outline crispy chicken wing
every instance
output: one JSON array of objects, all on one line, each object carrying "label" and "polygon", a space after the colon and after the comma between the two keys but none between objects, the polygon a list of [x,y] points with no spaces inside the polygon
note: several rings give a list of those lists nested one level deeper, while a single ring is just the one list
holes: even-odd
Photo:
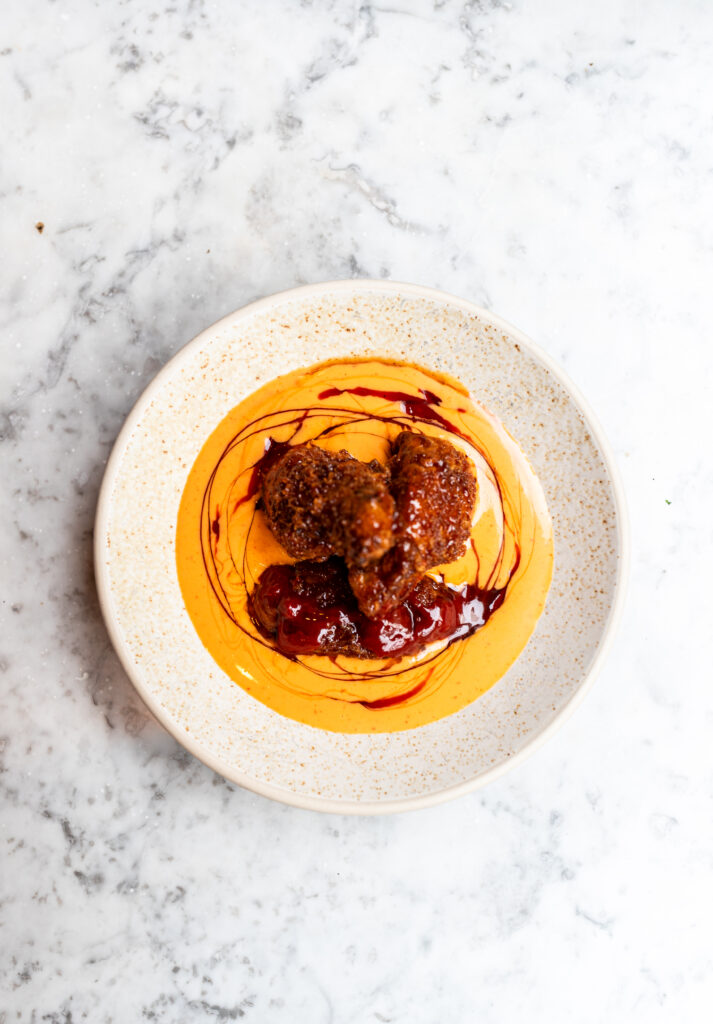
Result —
[{"label": "crispy chicken wing", "polygon": [[414,544],[428,568],[456,560],[463,554],[470,531],[476,496],[476,480],[469,461],[465,454],[449,442],[441,439],[404,431],[396,438],[389,464],[391,480],[390,488],[396,502],[400,542],[408,540]]},{"label": "crispy chicken wing", "polygon": [[390,488],[396,503],[396,542],[376,564],[351,567],[349,576],[352,589],[363,612],[370,617],[377,616],[401,603],[428,569],[456,560],[463,554],[470,530],[476,497],[477,483],[469,462],[464,453],[445,440],[404,431],[395,440],[389,462]]},{"label": "crispy chicken wing", "polygon": [[469,536],[476,495],[476,480],[467,457],[448,441],[403,430],[396,438],[386,471],[378,462],[362,463],[343,451],[334,453],[309,445],[295,446],[279,457],[266,474],[261,488],[268,526],[291,557],[298,559],[324,560],[335,554],[343,558],[349,571],[349,582],[361,611],[372,619],[398,606],[429,569],[461,557]]},{"label": "crispy chicken wing", "polygon": [[262,496],[268,524],[275,536],[293,558],[320,560],[334,554],[343,557],[348,566],[364,568],[381,558],[394,542],[394,500],[388,489],[388,477],[379,462],[362,463],[344,451],[333,453],[315,446],[301,445],[290,449],[275,462],[265,475],[262,486]]}]

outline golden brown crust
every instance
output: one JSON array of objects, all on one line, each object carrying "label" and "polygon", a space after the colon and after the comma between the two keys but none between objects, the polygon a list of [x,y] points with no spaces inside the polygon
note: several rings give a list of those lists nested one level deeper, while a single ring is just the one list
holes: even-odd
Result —
[{"label": "golden brown crust", "polygon": [[467,457],[448,441],[402,430],[395,440],[389,462],[390,488],[396,503],[396,543],[377,564],[351,570],[350,583],[362,611],[370,617],[375,617],[401,603],[416,584],[430,568],[453,561],[463,555],[470,532],[477,490],[476,480]]},{"label": "golden brown crust", "polygon": [[385,471],[377,462],[364,464],[343,451],[335,453],[307,445],[292,448],[271,467],[263,480],[262,495],[268,524],[277,539],[292,557],[300,559],[324,559],[335,553],[343,557],[349,566],[366,566],[379,559],[393,544],[394,501],[388,489]]},{"label": "golden brown crust", "polygon": [[390,488],[396,502],[398,522],[397,529],[400,540],[411,540],[428,568],[453,561],[462,556],[469,536],[476,497],[476,480],[469,461],[463,452],[445,440],[404,431],[396,437],[389,465],[391,481]]},{"label": "golden brown crust", "polygon": [[363,568],[352,568],[349,572],[349,582],[361,611],[370,618],[376,618],[400,604],[424,575],[417,558],[411,556],[408,542],[398,543],[376,564]]}]

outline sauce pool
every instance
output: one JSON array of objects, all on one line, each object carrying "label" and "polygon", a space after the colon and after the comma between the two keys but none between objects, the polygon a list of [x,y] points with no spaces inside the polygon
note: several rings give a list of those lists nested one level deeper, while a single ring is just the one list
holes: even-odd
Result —
[{"label": "sauce pool", "polygon": [[[427,724],[468,705],[498,680],[522,650],[543,608],[552,573],[552,529],[541,488],[525,457],[497,419],[472,400],[459,382],[416,366],[377,358],[334,361],[295,371],[262,386],[230,411],[205,442],[189,474],[180,504],[176,534],[176,565],[185,606],[201,640],[219,667],[249,694],[279,713],[312,726],[342,732],[388,732]],[[315,444],[332,451],[346,450],[361,462],[385,461],[392,441],[404,428],[443,438],[458,446],[472,461],[478,481],[478,495],[467,553],[458,561],[432,570],[435,577],[380,622],[361,617],[348,586],[329,611],[316,583],[307,591],[283,550],[269,530],[260,503],[261,480],[273,461],[292,445]],[[347,653],[328,651],[330,631],[339,627],[354,639]]]}]

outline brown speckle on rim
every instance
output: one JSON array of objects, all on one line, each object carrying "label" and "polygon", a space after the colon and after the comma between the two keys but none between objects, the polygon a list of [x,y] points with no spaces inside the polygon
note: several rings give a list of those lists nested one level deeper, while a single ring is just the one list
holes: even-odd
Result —
[{"label": "brown speckle on rim", "polygon": [[35,225],[35,228],[39,234],[42,234],[44,230],[45,225],[42,221],[38,221]]}]

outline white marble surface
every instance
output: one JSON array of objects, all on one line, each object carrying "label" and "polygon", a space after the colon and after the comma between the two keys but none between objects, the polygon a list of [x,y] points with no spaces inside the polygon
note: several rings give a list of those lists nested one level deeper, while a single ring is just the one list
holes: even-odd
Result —
[{"label": "white marble surface", "polygon": [[[371,1022],[695,1022],[708,1020],[713,996],[713,806],[711,644],[711,314],[713,163],[710,84],[713,8],[707,0],[483,2],[396,0],[390,3],[178,0],[174,3],[11,0],[3,6],[0,46],[0,233],[2,588],[0,732],[0,1022]],[[599,683],[571,722],[527,764],[481,792],[430,811],[377,820],[327,817],[285,808],[223,783],[147,720],[108,645],[97,609],[91,569],[91,523],[103,466],[125,413],[162,363],[203,326],[249,300],[297,283],[352,275],[381,276],[438,286],[487,305],[531,334],[562,362],[593,403],[620,457],[634,533],[632,585],[623,628]]]}]

